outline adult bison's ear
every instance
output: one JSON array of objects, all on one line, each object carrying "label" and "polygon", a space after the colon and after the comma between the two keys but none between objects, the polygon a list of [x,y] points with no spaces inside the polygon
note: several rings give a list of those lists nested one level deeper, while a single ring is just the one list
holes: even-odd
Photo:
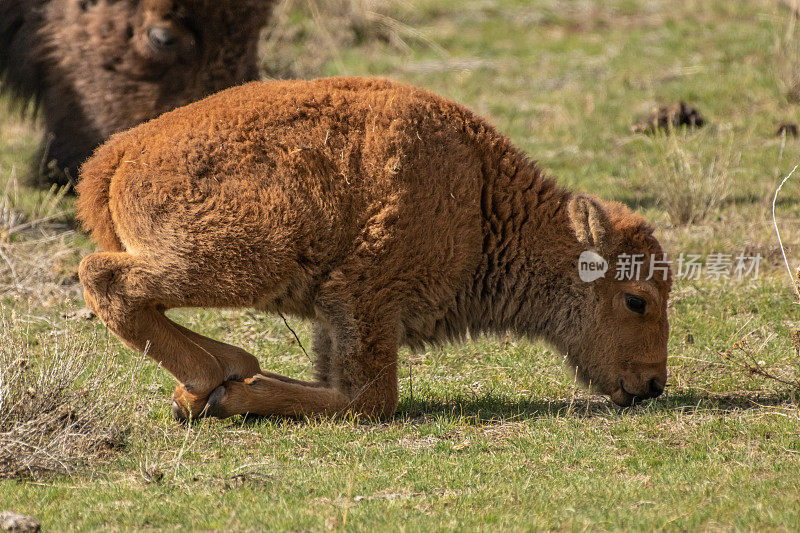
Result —
[{"label": "adult bison's ear", "polygon": [[577,194],[568,203],[568,214],[578,241],[588,249],[593,249],[600,251],[609,244],[612,234],[612,226],[604,209],[597,199],[587,195]]}]

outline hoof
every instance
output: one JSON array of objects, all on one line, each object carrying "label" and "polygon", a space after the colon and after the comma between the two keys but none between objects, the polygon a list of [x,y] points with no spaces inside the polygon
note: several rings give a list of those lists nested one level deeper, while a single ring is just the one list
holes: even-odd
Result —
[{"label": "hoof", "polygon": [[206,411],[208,398],[205,396],[201,396],[190,393],[182,384],[177,385],[173,394],[172,407],[172,411],[174,419],[181,422],[197,419],[206,416]]},{"label": "hoof", "polygon": [[179,405],[177,401],[173,399],[172,402],[172,410],[173,418],[177,421],[182,423],[188,421],[189,419],[188,413]]},{"label": "hoof", "polygon": [[201,418],[206,416],[206,409],[204,408],[197,413],[193,411],[190,413],[189,409],[174,399],[173,398],[171,407],[174,420],[178,422],[183,423]]},{"label": "hoof", "polygon": [[230,416],[222,404],[222,401],[226,394],[226,390],[225,385],[219,385],[211,394],[208,399],[203,413],[205,416],[209,416],[217,418],[226,418]]}]

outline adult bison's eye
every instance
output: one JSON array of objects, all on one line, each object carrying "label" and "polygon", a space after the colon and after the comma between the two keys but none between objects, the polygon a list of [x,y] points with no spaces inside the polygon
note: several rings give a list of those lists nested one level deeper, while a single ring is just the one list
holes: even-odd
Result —
[{"label": "adult bison's eye", "polygon": [[625,302],[627,307],[632,311],[638,314],[644,314],[646,309],[646,300],[638,296],[632,294],[626,293],[625,296]]}]

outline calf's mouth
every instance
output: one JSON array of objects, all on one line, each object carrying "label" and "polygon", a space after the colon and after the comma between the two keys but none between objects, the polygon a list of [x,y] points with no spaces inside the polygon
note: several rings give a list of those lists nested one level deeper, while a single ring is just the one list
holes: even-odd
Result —
[{"label": "calf's mouth", "polygon": [[627,392],[620,381],[619,387],[610,394],[610,399],[616,404],[621,407],[627,407],[632,405],[636,402],[637,398],[636,396],[632,394]]}]

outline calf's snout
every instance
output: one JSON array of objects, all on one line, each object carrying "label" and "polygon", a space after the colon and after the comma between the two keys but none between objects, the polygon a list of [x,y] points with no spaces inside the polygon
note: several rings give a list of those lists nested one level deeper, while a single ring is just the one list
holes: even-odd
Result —
[{"label": "calf's snout", "polygon": [[660,396],[663,392],[665,388],[665,380],[663,381],[658,377],[654,377],[649,380],[648,385],[648,398],[654,398]]},{"label": "calf's snout", "polygon": [[647,399],[655,398],[661,395],[664,391],[666,383],[666,377],[665,372],[651,375],[642,375],[632,379],[621,378],[620,383],[623,391],[633,397],[634,401],[639,401]]}]

